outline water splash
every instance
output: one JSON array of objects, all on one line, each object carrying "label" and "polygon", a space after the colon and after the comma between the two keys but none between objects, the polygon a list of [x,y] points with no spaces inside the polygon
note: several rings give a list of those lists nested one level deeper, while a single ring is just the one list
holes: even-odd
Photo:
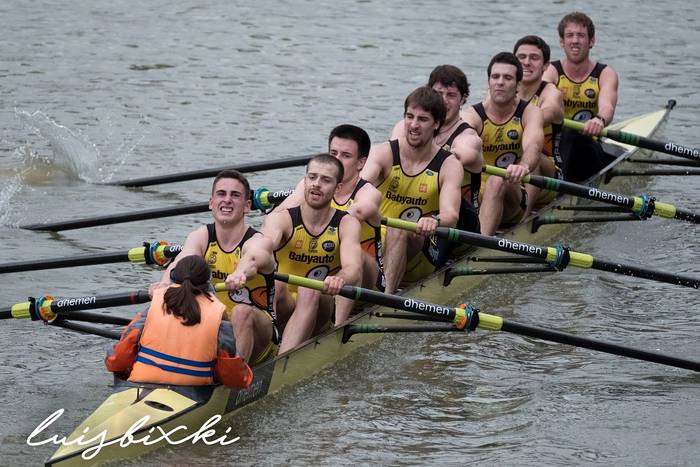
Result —
[{"label": "water splash", "polygon": [[15,110],[15,113],[24,126],[46,141],[52,147],[52,157],[40,157],[28,147],[22,148],[24,166],[37,173],[30,174],[23,169],[23,178],[27,181],[29,175],[41,177],[46,170],[45,177],[52,178],[55,169],[69,177],[79,179],[91,183],[102,181],[101,159],[99,149],[83,135],[75,133],[68,128],[57,123],[40,111],[31,113],[24,111]]}]

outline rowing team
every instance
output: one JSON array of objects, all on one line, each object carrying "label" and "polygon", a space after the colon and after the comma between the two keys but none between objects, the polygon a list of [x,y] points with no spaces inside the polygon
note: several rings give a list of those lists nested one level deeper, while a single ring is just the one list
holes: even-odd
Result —
[{"label": "rowing team", "polygon": [[[538,36],[526,36],[516,42],[513,53],[500,52],[488,64],[488,94],[485,100],[462,111],[470,92],[466,75],[453,65],[435,67],[426,86],[419,87],[404,100],[404,118],[394,126],[390,141],[372,147],[367,133],[355,125],[341,125],[330,131],[327,153],[312,158],[293,194],[267,215],[259,232],[246,224],[245,215],[251,210],[250,185],[237,171],[222,171],[214,180],[209,204],[214,220],[189,234],[178,257],[169,265],[160,283],[151,287],[153,300],[147,313],[135,317],[106,361],[109,370],[129,381],[187,385],[222,384],[244,388],[253,380],[250,367],[296,346],[331,326],[343,324],[353,311],[354,302],[337,294],[344,285],[360,285],[392,293],[403,283],[415,282],[444,265],[451,252],[449,243],[433,238],[437,226],[455,227],[492,236],[500,225],[517,223],[531,210],[550,201],[550,194],[520,183],[529,173],[574,180],[586,179],[606,164],[605,155],[593,139],[612,120],[616,106],[618,77],[613,69],[588,58],[595,41],[593,22],[583,13],[571,13],[561,20],[558,31],[566,59],[549,63],[550,47]],[[324,280],[325,293],[274,281],[274,271]],[[381,226],[380,217],[397,217],[417,223],[416,233]],[[567,131],[561,125],[564,117],[586,122],[582,135]],[[506,178],[490,177],[480,172],[484,163],[506,168]],[[209,282],[225,282],[228,291],[214,293]]]}]

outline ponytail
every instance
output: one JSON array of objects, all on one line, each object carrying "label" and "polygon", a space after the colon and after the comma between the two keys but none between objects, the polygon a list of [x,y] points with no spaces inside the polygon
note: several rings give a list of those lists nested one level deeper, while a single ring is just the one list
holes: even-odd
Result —
[{"label": "ponytail", "polygon": [[164,312],[182,319],[184,326],[192,326],[201,322],[201,311],[196,296],[203,295],[212,301],[208,294],[210,287],[209,281],[211,273],[207,264],[201,256],[192,255],[182,258],[171,272],[170,277],[175,284],[180,284],[180,287],[169,287],[164,294]]}]

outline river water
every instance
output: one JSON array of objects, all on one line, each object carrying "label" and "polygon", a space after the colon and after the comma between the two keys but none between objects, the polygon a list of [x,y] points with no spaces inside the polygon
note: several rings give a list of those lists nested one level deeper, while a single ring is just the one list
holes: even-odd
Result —
[{"label": "river water", "polygon": [[[166,206],[207,200],[210,179],[131,190],[98,185],[102,182],[322,152],[329,129],[347,121],[364,126],[376,143],[385,139],[402,113],[403,98],[439,64],[452,63],[464,69],[472,84],[471,104],[483,98],[487,60],[525,34],[538,33],[551,44],[554,58],[560,57],[555,25],[563,14],[580,8],[593,16],[599,36],[592,55],[614,66],[622,79],[617,119],[660,108],[671,97],[679,101],[661,137],[698,148],[699,11],[684,2],[497,2],[364,0],[351,2],[125,1],[7,0],[1,4],[0,88],[2,92],[0,158],[0,262],[122,250],[159,239],[181,242],[188,231],[209,219],[203,214],[49,234],[24,231],[18,225]],[[168,449],[134,461],[133,465],[321,464],[634,465],[697,465],[700,452],[700,377],[689,372],[508,335],[480,332],[466,338],[443,335],[395,336],[248,410],[231,425],[241,440],[229,447]],[[570,270],[557,276],[495,278],[469,298],[485,310],[524,322],[698,360],[699,311],[697,291],[602,273]],[[0,324],[0,465],[37,465],[53,451],[49,446],[29,447],[26,436],[51,412],[65,407],[65,415],[51,428],[64,435],[109,394],[109,376],[102,368],[105,340],[22,321],[6,321]],[[700,277],[697,228],[683,223],[655,219],[645,222],[571,228],[563,241],[599,256]],[[140,289],[160,274],[143,266],[111,265],[2,275],[0,307],[45,294],[72,296]],[[700,181],[686,177],[655,177],[645,189],[662,200],[700,211]],[[301,168],[251,175],[251,184],[281,190],[300,178]],[[113,310],[126,317],[135,309]]]}]

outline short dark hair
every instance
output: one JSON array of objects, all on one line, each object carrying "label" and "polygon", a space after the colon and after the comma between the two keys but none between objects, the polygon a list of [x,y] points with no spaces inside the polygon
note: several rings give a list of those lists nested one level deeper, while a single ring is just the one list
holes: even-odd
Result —
[{"label": "short dark hair", "polygon": [[338,183],[342,182],[344,175],[344,169],[342,163],[338,159],[327,153],[323,153],[317,155],[310,159],[306,167],[306,172],[308,172],[308,169],[311,162],[317,162],[323,164],[328,164],[333,165],[336,169],[337,173],[336,178]]},{"label": "short dark hair", "polygon": [[420,107],[431,114],[434,120],[439,123],[438,130],[444,122],[446,117],[446,109],[442,97],[439,93],[428,86],[421,86],[409,94],[405,100],[404,107],[404,116],[409,106],[416,106]]},{"label": "short dark hair", "polygon": [[500,52],[493,57],[490,62],[487,69],[487,77],[490,78],[492,66],[496,63],[507,64],[512,65],[516,67],[516,82],[521,82],[523,75],[523,71],[522,66],[520,62],[513,53],[509,52]]},{"label": "short dark hair", "polygon": [[535,35],[528,35],[519,39],[515,44],[513,50],[513,54],[516,54],[518,49],[522,45],[531,45],[536,47],[540,49],[543,55],[544,63],[548,63],[550,59],[550,48],[548,44],[540,37]]},{"label": "short dark hair", "polygon": [[560,21],[558,25],[558,33],[561,39],[564,37],[565,27],[566,29],[567,24],[572,23],[580,25],[586,27],[588,33],[589,39],[595,38],[595,28],[593,23],[590,17],[585,14],[581,12],[573,12],[564,16]]},{"label": "short dark hair", "polygon": [[217,174],[212,184],[212,195],[214,192],[214,188],[219,180],[227,178],[237,180],[243,185],[245,193],[244,194],[244,199],[250,199],[251,192],[250,185],[246,177],[239,172],[235,170],[225,169],[227,170],[223,170]]},{"label": "short dark hair", "polygon": [[332,140],[334,137],[355,141],[358,147],[359,154],[359,158],[366,158],[369,154],[371,146],[371,141],[367,132],[363,129],[357,126],[349,124],[343,124],[337,126],[331,130],[328,139],[329,148]]},{"label": "short dark hair", "polygon": [[447,65],[441,65],[434,68],[429,77],[428,86],[432,87],[438,82],[445,86],[455,85],[464,97],[469,97],[469,83],[466,76],[462,70],[455,66],[445,64]]}]

